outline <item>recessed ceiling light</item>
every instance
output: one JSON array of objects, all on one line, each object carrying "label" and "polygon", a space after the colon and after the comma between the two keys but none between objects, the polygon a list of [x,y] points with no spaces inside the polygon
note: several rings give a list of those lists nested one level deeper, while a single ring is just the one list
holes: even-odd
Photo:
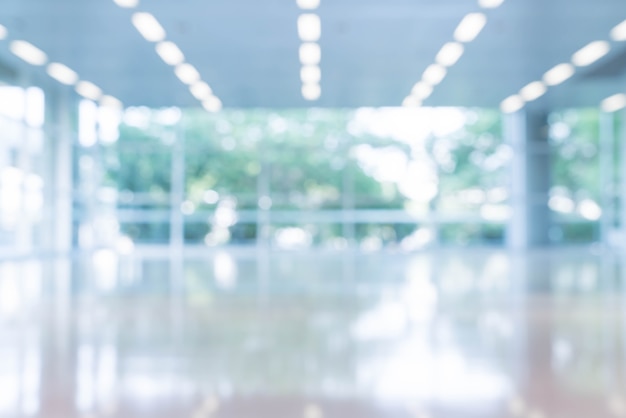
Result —
[{"label": "recessed ceiling light", "polygon": [[616,94],[609,97],[602,101],[601,107],[604,112],[613,112],[617,111],[626,107],[626,94]]},{"label": "recessed ceiling light", "polygon": [[455,40],[459,42],[464,42],[464,43],[473,41],[483,29],[487,21],[486,16],[482,13],[471,13],[466,15],[455,30],[454,35]]},{"label": "recessed ceiling light", "polygon": [[551,69],[544,74],[543,79],[544,83],[549,86],[555,86],[562,83],[574,75],[576,69],[571,64],[567,63],[563,63],[556,66]]},{"label": "recessed ceiling light", "polygon": [[445,77],[447,73],[446,68],[440,65],[436,64],[431,64],[424,72],[422,78],[425,82],[433,86],[439,84]]},{"label": "recessed ceiling light", "polygon": [[299,36],[302,41],[309,42],[315,42],[319,40],[321,36],[321,22],[319,16],[315,14],[309,13],[300,15],[297,23]]},{"label": "recessed ceiling light", "polygon": [[520,110],[524,107],[525,103],[523,99],[518,95],[512,95],[504,100],[501,104],[501,111],[505,113],[512,113],[516,112]]},{"label": "recessed ceiling light", "polygon": [[302,95],[305,99],[309,101],[313,101],[318,100],[321,96],[321,88],[319,84],[304,84],[302,87]]},{"label": "recessed ceiling light", "polygon": [[206,100],[202,102],[203,107],[209,112],[213,113],[218,112],[222,109],[223,105],[219,98],[215,97],[216,96],[211,96]]},{"label": "recessed ceiling light", "polygon": [[114,0],[115,3],[119,6],[125,8],[134,8],[138,6],[139,2],[139,0]]},{"label": "recessed ceiling light", "polygon": [[120,100],[115,97],[108,95],[104,95],[100,100],[101,107],[102,106],[107,107],[115,109],[123,109],[123,104]]},{"label": "recessed ceiling light", "polygon": [[67,85],[72,85],[76,84],[79,78],[76,72],[71,69],[63,64],[59,63],[52,63],[48,65],[47,70],[48,75],[56,80],[61,83]]},{"label": "recessed ceiling light", "polygon": [[501,6],[504,1],[505,0],[479,0],[479,3],[480,7],[490,9],[496,8],[500,6]]},{"label": "recessed ceiling light", "polygon": [[184,63],[177,66],[175,72],[176,76],[184,83],[190,85],[200,80],[200,75],[196,68],[191,65],[192,64]]},{"label": "recessed ceiling light", "polygon": [[172,42],[168,41],[164,41],[157,44],[155,48],[158,54],[164,62],[170,65],[175,66],[182,63],[185,59],[184,55],[177,45]]},{"label": "recessed ceiling light", "polygon": [[405,107],[418,107],[422,104],[420,100],[413,96],[408,96],[403,100],[402,105]]},{"label": "recessed ceiling light", "polygon": [[303,66],[300,73],[301,77],[301,81],[305,84],[315,84],[320,82],[321,78],[321,70],[319,66],[313,65],[308,66]]},{"label": "recessed ceiling light", "polygon": [[299,53],[300,60],[303,65],[318,65],[321,60],[321,49],[319,45],[315,43],[305,43],[300,46]]},{"label": "recessed ceiling light", "polygon": [[25,41],[18,40],[11,42],[10,47],[9,47],[12,53],[26,62],[32,65],[39,66],[44,65],[48,59],[46,54],[41,50],[30,43]]},{"label": "recessed ceiling light", "polygon": [[521,89],[519,94],[525,102],[529,102],[535,100],[540,97],[546,93],[547,89],[543,82],[539,81],[535,81],[530,83]]},{"label": "recessed ceiling light", "polygon": [[604,41],[594,41],[582,48],[578,51],[572,56],[572,61],[575,65],[580,67],[587,66],[592,64],[607,54],[610,50],[610,46],[608,42]]},{"label": "recessed ceiling light", "polygon": [[146,40],[150,42],[159,42],[165,39],[166,35],[165,31],[158,21],[152,14],[145,12],[139,12],[132,15],[132,22],[135,27]]},{"label": "recessed ceiling light", "polygon": [[433,86],[423,81],[419,81],[421,82],[416,83],[412,90],[412,94],[416,99],[423,100],[427,98],[431,95],[433,91]]},{"label": "recessed ceiling light", "polygon": [[5,39],[7,37],[8,33],[7,29],[2,25],[0,25],[0,40],[3,39]]},{"label": "recessed ceiling light", "polygon": [[464,47],[461,43],[453,42],[449,42],[444,45],[439,52],[436,57],[436,62],[442,66],[449,67],[455,64],[460,58],[464,52]]},{"label": "recessed ceiling light", "polygon": [[206,82],[200,81],[194,84],[190,87],[190,91],[194,97],[200,101],[208,100],[213,94],[212,90]]},{"label": "recessed ceiling light", "polygon": [[309,10],[313,10],[318,8],[320,4],[320,0],[297,0],[297,5],[302,9]]},{"label": "recessed ceiling light", "polygon": [[625,20],[613,28],[610,34],[611,35],[611,39],[615,41],[626,41],[626,20]]},{"label": "recessed ceiling light", "polygon": [[94,101],[99,100],[102,94],[102,90],[99,87],[92,83],[88,81],[80,81],[76,86],[76,92],[80,95],[87,99],[94,100]]}]

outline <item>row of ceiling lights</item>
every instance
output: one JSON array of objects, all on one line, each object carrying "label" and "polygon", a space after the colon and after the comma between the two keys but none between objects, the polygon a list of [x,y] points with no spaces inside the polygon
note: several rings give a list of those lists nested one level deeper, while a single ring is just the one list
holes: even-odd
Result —
[{"label": "row of ceiling lights", "polygon": [[[86,99],[94,101],[99,101],[102,106],[117,108],[122,108],[122,103],[116,98],[110,95],[103,94],[102,89],[90,81],[80,79],[79,75],[73,70],[64,64],[57,62],[50,62],[47,54],[43,51],[29,42],[22,40],[12,40],[9,45],[9,49],[14,55],[29,64],[38,67],[46,66],[46,71],[48,75],[60,83],[69,86],[73,86],[78,94]],[[9,38],[9,32],[4,26],[0,25],[0,41]]]},{"label": "row of ceiling lights", "polygon": [[[508,97],[501,102],[501,110],[505,113],[513,113],[522,109],[528,102],[532,102],[545,94],[549,88],[560,84],[571,78],[575,73],[577,68],[586,67],[596,62],[607,54],[611,48],[609,41],[603,40],[598,40],[588,44],[573,54],[571,58],[571,62],[558,64],[546,72],[543,76],[541,80],[533,81],[521,89],[518,93]],[[605,111],[615,111],[626,106],[626,96],[618,94],[610,97],[604,101],[602,106]],[[617,42],[626,41],[626,20],[612,29],[610,33],[611,40]]]},{"label": "row of ceiling lights", "polygon": [[[299,56],[301,64],[301,68],[300,75],[302,83],[302,95],[306,100],[313,101],[318,100],[321,95],[321,71],[320,67],[321,57],[321,49],[318,42],[321,36],[321,21],[318,14],[312,12],[308,12],[300,15],[297,23],[299,36],[302,43],[299,50]],[[308,11],[314,11],[320,6],[320,0],[296,0],[300,9]]]},{"label": "row of ceiling lights", "polygon": [[[421,106],[423,101],[430,97],[434,90],[435,86],[442,82],[446,76],[449,68],[456,64],[463,54],[465,49],[464,45],[473,41],[479,34],[487,23],[487,18],[484,13],[474,12],[466,15],[461,21],[455,30],[454,35],[454,40],[445,44],[439,51],[435,58],[435,62],[427,67],[423,73],[421,80],[416,83],[412,89],[411,93],[404,99],[403,106],[410,107]],[[479,0],[480,7],[484,9],[493,9],[499,7],[505,0]]]},{"label": "row of ceiling lights", "polygon": [[[179,80],[189,87],[190,92],[196,99],[200,101],[205,109],[210,112],[219,112],[222,108],[222,103],[220,99],[214,95],[212,88],[202,79],[200,74],[196,68],[185,60],[184,54],[174,42],[166,40],[166,33],[163,27],[152,14],[145,12],[137,12],[132,15],[132,23],[139,33],[143,36],[146,41],[156,44],[155,49],[160,58],[167,64],[173,67],[175,74]],[[123,8],[135,8],[139,5],[139,0],[113,0],[117,5]]]}]

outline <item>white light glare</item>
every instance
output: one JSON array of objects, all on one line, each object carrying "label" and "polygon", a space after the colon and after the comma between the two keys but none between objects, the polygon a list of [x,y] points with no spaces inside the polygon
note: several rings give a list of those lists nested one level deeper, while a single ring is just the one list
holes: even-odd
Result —
[{"label": "white light glare", "polygon": [[626,20],[625,20],[619,24],[612,29],[610,35],[612,40],[617,41],[626,41]]},{"label": "white light glare", "polygon": [[321,22],[319,16],[315,14],[310,13],[306,14],[303,14],[299,16],[297,24],[298,26],[298,33],[301,40],[305,42],[315,42],[319,40],[321,36]]},{"label": "white light glare", "polygon": [[300,60],[303,65],[318,65],[321,60],[321,49],[319,45],[315,43],[305,43],[300,46],[299,53]]},{"label": "white light glare", "polygon": [[439,52],[436,57],[436,62],[442,66],[449,67],[455,64],[460,58],[464,52],[464,47],[462,44],[455,42],[449,42],[444,45]]},{"label": "white light glare", "polygon": [[316,84],[320,82],[321,78],[321,70],[319,66],[311,65],[313,66],[306,66],[302,67],[301,72],[301,79],[302,83],[307,84]]},{"label": "white light glare", "polygon": [[626,94],[616,94],[607,98],[602,101],[601,107],[603,111],[608,113],[617,111],[626,107]]},{"label": "white light glare", "polygon": [[0,40],[5,39],[7,37],[8,33],[7,29],[2,25],[0,25]]},{"label": "white light glare", "polygon": [[134,8],[138,6],[139,2],[139,0],[114,0],[114,1],[119,7],[126,8]]},{"label": "white light glare", "polygon": [[190,87],[190,91],[194,97],[200,101],[208,100],[213,94],[211,87],[207,83],[202,81],[198,81]]},{"label": "white light glare", "polygon": [[505,0],[479,0],[479,3],[480,7],[488,9],[493,9],[498,7],[501,6],[504,1]]},{"label": "white light glare", "polygon": [[585,46],[575,53],[572,57],[572,63],[577,66],[582,67],[587,66],[592,64],[607,54],[610,50],[610,46],[608,42],[604,41],[594,41]]},{"label": "white light glare", "polygon": [[439,84],[445,77],[447,73],[446,68],[440,65],[436,64],[432,64],[428,67],[427,67],[423,74],[422,79],[426,82],[433,86]]},{"label": "white light glare", "polygon": [[422,100],[427,98],[431,95],[433,91],[433,86],[423,81],[419,81],[421,82],[416,83],[412,90],[412,95],[417,99]]},{"label": "white light glare", "polygon": [[216,96],[212,96],[206,100],[202,103],[203,107],[209,112],[213,113],[218,112],[222,109],[222,103],[219,98],[215,97]]},{"label": "white light glare", "polygon": [[575,69],[572,65],[567,63],[563,63],[556,66],[549,70],[544,74],[543,79],[544,83],[549,86],[555,86],[562,83],[574,75]]},{"label": "white light glare", "polygon": [[483,29],[487,21],[486,16],[482,13],[471,13],[466,15],[455,30],[454,35],[455,40],[459,42],[470,42],[474,40]]},{"label": "white light glare", "polygon": [[422,105],[421,101],[417,98],[413,96],[409,96],[404,99],[404,100],[402,104],[404,107],[412,108],[410,107],[418,107]]},{"label": "white light glare", "polygon": [[176,76],[184,83],[190,85],[195,83],[200,80],[200,75],[196,69],[191,64],[185,63],[177,66],[175,70]]},{"label": "white light glare", "polygon": [[31,65],[40,66],[45,64],[48,59],[46,54],[38,48],[28,42],[20,40],[15,41],[11,42],[10,47],[11,52],[15,55]]},{"label": "white light glare", "polygon": [[87,99],[93,100],[97,100],[102,96],[102,91],[99,87],[92,83],[88,81],[80,81],[76,86],[76,92],[80,95]]},{"label": "white light glare", "polygon": [[132,15],[132,23],[142,36],[149,42],[159,42],[164,40],[166,36],[165,30],[163,28],[157,20],[152,14],[145,12],[139,12]]},{"label": "white light glare", "polygon": [[101,106],[118,110],[122,110],[123,108],[123,104],[120,100],[115,97],[108,95],[104,95],[100,100],[100,102]]},{"label": "white light glare", "polygon": [[61,83],[67,85],[73,85],[77,83],[79,79],[77,73],[68,67],[63,64],[59,63],[52,63],[48,65],[47,70],[48,75],[56,80]]},{"label": "white light glare", "polygon": [[184,55],[177,45],[169,41],[165,41],[157,44],[155,48],[158,54],[165,63],[172,66],[175,66],[183,63],[185,58]]},{"label": "white light glare", "polygon": [[299,8],[307,10],[313,10],[318,8],[320,4],[320,0],[297,0],[297,4]]},{"label": "white light glare", "polygon": [[321,96],[321,88],[319,84],[306,84],[302,86],[302,95],[305,99],[309,101],[313,101],[318,100]]},{"label": "white light glare", "polygon": [[536,81],[530,83],[521,89],[519,95],[527,102],[535,100],[545,94],[547,90],[546,86],[540,81]]},{"label": "white light glare", "polygon": [[518,95],[512,95],[504,100],[501,104],[501,111],[505,113],[513,113],[518,111],[523,108],[525,103],[523,99]]}]

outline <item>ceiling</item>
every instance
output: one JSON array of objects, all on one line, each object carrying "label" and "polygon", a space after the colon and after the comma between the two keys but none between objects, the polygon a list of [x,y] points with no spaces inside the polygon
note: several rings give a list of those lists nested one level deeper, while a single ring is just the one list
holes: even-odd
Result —
[{"label": "ceiling", "polygon": [[[137,10],[151,12],[167,31],[168,39],[176,43],[227,107],[271,107],[278,108],[308,106],[334,107],[399,106],[444,43],[452,41],[455,28],[467,13],[481,11],[475,0],[323,0],[318,10],[322,23],[321,49],[322,97],[309,103],[302,98],[298,52],[299,44],[296,21],[301,11],[293,0],[143,0],[136,9],[121,9],[111,0],[0,0],[0,23],[8,29],[8,39],[0,41],[0,72],[27,74],[31,80],[50,81],[42,67],[32,67],[13,56],[8,49],[10,39],[24,39],[46,51],[51,61],[62,62],[128,105],[194,107],[200,104],[155,52],[154,45],[144,40],[131,23],[131,16]],[[561,62],[568,62],[572,54],[591,41],[608,40],[610,30],[626,18],[626,5],[623,0],[506,0],[500,8],[483,10],[489,21],[477,38],[466,46],[465,53],[424,105],[498,107],[501,101]],[[593,65],[580,69],[572,79],[549,90],[536,104],[544,107],[596,106],[603,98],[626,89],[626,42],[611,42],[611,52]]]}]

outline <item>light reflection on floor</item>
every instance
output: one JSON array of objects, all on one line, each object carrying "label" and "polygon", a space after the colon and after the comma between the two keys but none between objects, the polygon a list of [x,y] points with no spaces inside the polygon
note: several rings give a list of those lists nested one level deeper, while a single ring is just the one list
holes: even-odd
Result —
[{"label": "light reflection on floor", "polygon": [[618,256],[582,250],[556,250],[524,256],[489,250],[451,250],[415,254],[330,252],[270,252],[259,250],[207,250],[176,258],[157,255],[119,257],[105,250],[78,259],[0,261],[0,417],[191,417],[293,417],[297,418],[394,417],[478,417],[575,418],[626,417],[626,266]]}]

